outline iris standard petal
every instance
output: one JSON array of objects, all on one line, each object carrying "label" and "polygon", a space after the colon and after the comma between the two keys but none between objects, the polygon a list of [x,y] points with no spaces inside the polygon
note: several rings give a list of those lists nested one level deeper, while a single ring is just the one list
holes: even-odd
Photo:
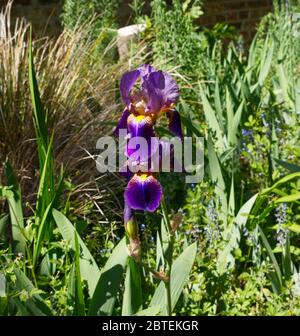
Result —
[{"label": "iris standard petal", "polygon": [[138,69],[135,70],[127,72],[122,76],[120,84],[120,90],[122,99],[127,106],[129,105],[131,101],[130,96],[130,92],[132,88],[138,79],[141,75],[141,71]]},{"label": "iris standard petal", "polygon": [[162,188],[159,182],[152,175],[146,174],[135,174],[133,178],[129,182],[126,188],[124,195],[126,204],[135,210],[143,210],[153,212],[157,209],[160,203],[162,196]]},{"label": "iris standard petal", "polygon": [[142,87],[147,97],[147,108],[153,113],[157,114],[163,110],[169,108],[173,104],[177,102],[179,95],[179,89],[177,84],[175,80],[168,74],[161,71],[156,71],[151,73],[143,79]]},{"label": "iris standard petal", "polygon": [[140,70],[142,78],[143,80],[143,77],[147,76],[148,74],[152,72],[157,71],[153,66],[146,64],[141,65],[138,69],[139,70]]},{"label": "iris standard petal", "polygon": [[178,101],[179,95],[179,88],[175,80],[167,73],[162,73],[164,74],[165,82],[165,87],[163,91],[164,101],[165,106],[168,107],[172,104],[174,104]]},{"label": "iris standard petal", "polygon": [[119,120],[117,125],[114,131],[115,136],[119,136],[119,133],[121,129],[123,129],[127,130],[127,121],[128,117],[130,114],[129,110],[126,108],[125,108],[120,119]]},{"label": "iris standard petal", "polygon": [[153,113],[157,114],[162,109],[164,101],[162,92],[163,92],[165,86],[165,82],[164,77],[162,71],[156,71],[158,72],[153,72],[148,75],[148,76],[144,78],[144,80],[142,84],[142,88],[147,98],[147,109]]},{"label": "iris standard petal", "polygon": [[169,120],[169,130],[174,134],[180,138],[181,140],[183,139],[183,135],[182,131],[180,114],[179,114],[177,110],[173,109],[169,111],[166,114]]}]

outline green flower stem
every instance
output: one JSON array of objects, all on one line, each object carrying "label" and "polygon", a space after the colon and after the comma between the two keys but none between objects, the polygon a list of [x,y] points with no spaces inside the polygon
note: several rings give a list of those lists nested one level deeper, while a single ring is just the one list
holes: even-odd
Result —
[{"label": "green flower stem", "polygon": [[172,263],[173,255],[174,237],[174,233],[173,233],[167,209],[164,198],[162,198],[161,207],[165,223],[167,227],[168,232],[169,242],[168,248],[165,254],[165,259],[168,265],[167,274],[167,278],[169,279],[163,283],[165,283],[166,295],[166,307],[168,316],[171,316],[172,312],[171,291],[171,277]]}]

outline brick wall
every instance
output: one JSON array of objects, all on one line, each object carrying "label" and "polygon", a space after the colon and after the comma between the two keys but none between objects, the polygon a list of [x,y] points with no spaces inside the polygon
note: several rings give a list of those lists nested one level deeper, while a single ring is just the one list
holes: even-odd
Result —
[{"label": "brick wall", "polygon": [[[271,0],[204,0],[204,7],[203,5],[204,14],[198,21],[198,25],[210,27],[218,22],[224,22],[235,26],[240,33],[244,35],[245,39],[249,41],[255,32],[256,25],[260,18],[272,9]],[[13,17],[24,16],[33,23],[34,31],[42,33],[47,23],[46,35],[55,35],[59,33],[61,29],[59,21],[59,15],[61,11],[61,6],[62,0],[15,0],[13,7]],[[128,4],[131,0],[123,0],[119,13],[120,21],[123,25],[128,23],[129,15],[129,9]],[[0,0],[0,6],[5,5],[8,1]]]},{"label": "brick wall", "polygon": [[[33,33],[36,35],[49,35],[53,36],[58,35],[61,30],[61,27],[59,17],[61,10],[61,0],[14,0],[12,8],[12,15],[13,19],[20,17],[26,17],[26,19],[32,22],[33,28]],[[4,6],[9,2],[5,0],[0,0],[0,7]]]},{"label": "brick wall", "polygon": [[241,33],[248,42],[255,34],[255,30],[260,18],[272,10],[272,0],[204,0],[204,4],[203,8],[204,14],[199,20],[199,25],[210,27],[219,22],[227,23],[236,27],[237,31]]}]

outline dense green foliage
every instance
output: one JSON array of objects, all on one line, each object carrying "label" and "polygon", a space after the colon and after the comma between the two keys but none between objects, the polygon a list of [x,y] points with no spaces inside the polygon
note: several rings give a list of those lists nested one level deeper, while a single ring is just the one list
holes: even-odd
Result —
[{"label": "dense green foliage", "polygon": [[[34,132],[36,141],[30,145],[37,154],[34,192],[27,198],[18,161],[8,149],[5,153],[6,161],[1,172],[0,200],[0,315],[157,315],[166,313],[164,290],[164,266],[171,261],[166,257],[172,243],[174,258],[171,275],[172,308],[175,315],[300,315],[300,42],[300,7],[274,4],[274,11],[262,19],[248,50],[241,39],[230,27],[219,24],[212,29],[198,30],[193,21],[202,14],[200,1],[174,1],[170,7],[162,0],[152,0],[150,14],[143,15],[143,1],[132,1],[133,17],[136,22],[145,22],[147,28],[130,50],[127,61],[132,67],[147,62],[170,72],[180,82],[181,98],[178,107],[186,135],[205,138],[205,169],[203,181],[194,185],[185,184],[183,176],[174,173],[161,175],[165,199],[164,206],[154,214],[138,213],[143,258],[139,264],[126,252],[126,237],[121,222],[122,194],[115,186],[120,184],[118,176],[111,176],[93,180],[99,193],[97,198],[75,180],[76,170],[63,166],[55,144],[55,133],[64,138],[58,129],[59,120],[51,110],[51,101],[41,75],[46,63],[40,62],[38,72],[35,64],[40,54],[29,44],[26,71],[26,103],[19,108],[24,112],[30,102],[32,123],[27,127]],[[89,126],[97,113],[105,115],[100,123],[112,125],[121,111],[115,85],[125,67],[121,61],[101,58],[106,86],[101,86],[88,69],[107,46],[107,40],[96,39],[102,28],[116,28],[114,19],[118,1],[111,1],[107,11],[92,27],[93,35],[80,46],[90,57],[81,59],[81,71],[76,78],[81,76],[95,86],[91,88],[76,84],[70,90],[70,97],[87,96],[84,105],[90,112],[84,120]],[[63,22],[69,30],[102,11],[102,2],[65,0]],[[79,114],[81,108],[61,98],[59,104]],[[7,102],[0,97],[1,110],[7,119],[11,114]],[[8,140],[1,136],[0,149],[9,148]],[[68,60],[70,74],[75,72],[70,64],[80,56],[76,54]],[[110,131],[106,127],[100,129],[99,122],[92,129],[99,127],[99,136]],[[158,128],[162,135],[168,134],[163,123]],[[0,92],[9,97],[9,90],[0,87]],[[102,92],[108,95],[97,106]],[[77,131],[86,127],[81,125],[70,130]],[[171,231],[180,216],[180,225]],[[97,135],[85,132],[85,138]],[[78,166],[90,172],[94,168]],[[78,40],[74,39],[74,51],[77,46]],[[79,15],[84,10],[86,17]]]},{"label": "dense green foliage", "polygon": [[63,8],[61,17],[63,25],[68,29],[72,30],[78,25],[80,25],[90,21],[96,19],[96,20],[93,26],[93,30],[95,34],[99,33],[99,30],[106,28],[115,28],[116,24],[116,17],[119,6],[120,1],[118,0],[107,1],[101,0],[90,0],[86,1],[80,0],[65,0],[63,3]]}]

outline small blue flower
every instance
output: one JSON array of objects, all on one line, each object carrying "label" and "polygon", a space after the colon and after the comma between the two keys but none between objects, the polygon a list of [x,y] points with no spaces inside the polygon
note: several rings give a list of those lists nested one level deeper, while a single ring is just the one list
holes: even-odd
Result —
[{"label": "small blue flower", "polygon": [[242,129],[242,134],[244,137],[252,135],[252,131],[248,130]]},{"label": "small blue flower", "polygon": [[277,225],[277,228],[275,238],[277,242],[277,246],[282,247],[284,247],[286,242],[286,239],[288,231],[287,229],[282,226],[287,222],[287,217],[286,213],[287,205],[286,203],[282,203],[276,208],[275,213],[275,215],[278,227]]}]

